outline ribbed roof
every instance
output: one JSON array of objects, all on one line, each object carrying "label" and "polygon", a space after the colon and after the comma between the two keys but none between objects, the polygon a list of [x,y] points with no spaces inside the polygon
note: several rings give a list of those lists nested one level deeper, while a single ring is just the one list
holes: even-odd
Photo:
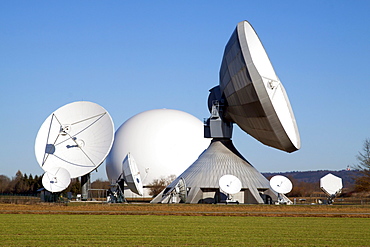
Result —
[{"label": "ribbed roof", "polygon": [[242,183],[242,189],[251,188],[260,189],[265,189],[269,188],[269,181],[247,161],[240,155],[233,145],[231,140],[213,140],[208,149],[203,152],[197,160],[174,181],[166,188],[173,188],[177,183],[180,178],[184,179],[188,188],[219,188],[219,180],[223,175],[230,174],[239,178]]}]

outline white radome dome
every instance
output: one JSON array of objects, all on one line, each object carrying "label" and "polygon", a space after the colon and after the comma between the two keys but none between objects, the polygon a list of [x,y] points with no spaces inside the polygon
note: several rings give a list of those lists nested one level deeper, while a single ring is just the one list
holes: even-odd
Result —
[{"label": "white radome dome", "polygon": [[140,113],[132,117],[122,124],[116,132],[112,149],[106,160],[106,170],[109,181],[115,182],[122,172],[122,161],[129,152],[135,160],[137,165],[144,185],[148,185],[155,179],[163,178],[172,175],[179,175],[189,167],[210,144],[210,139],[204,138],[203,123],[195,117],[185,112],[171,109],[156,109]]}]

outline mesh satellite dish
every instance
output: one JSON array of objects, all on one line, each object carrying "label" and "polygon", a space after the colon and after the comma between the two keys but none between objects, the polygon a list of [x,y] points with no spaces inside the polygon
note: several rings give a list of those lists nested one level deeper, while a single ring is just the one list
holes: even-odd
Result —
[{"label": "mesh satellite dish", "polygon": [[62,191],[68,187],[71,181],[71,178],[69,173],[66,169],[62,168],[58,167],[60,168],[53,168],[43,174],[42,183],[45,189],[51,192],[58,192]]},{"label": "mesh satellite dish", "polygon": [[[141,196],[143,195],[143,186],[139,170],[138,169],[137,165],[134,159],[130,153],[128,153],[125,158],[123,162],[123,174],[122,172],[123,177],[121,177],[127,185],[131,191]],[[124,187],[120,185],[122,188]]]},{"label": "mesh satellite dish", "polygon": [[37,161],[43,170],[47,172],[51,171],[55,168],[62,168],[68,171],[72,179],[89,173],[97,168],[106,158],[112,146],[114,137],[114,128],[112,120],[108,112],[101,106],[91,102],[81,101],[71,103],[63,106],[51,114],[44,122],[40,128],[35,141],[35,153]]},{"label": "mesh satellite dish", "polygon": [[323,192],[328,196],[328,204],[331,204],[334,200],[335,197],[339,196],[342,191],[343,186],[342,183],[342,178],[336,176],[330,173],[320,179],[320,187]]},{"label": "mesh satellite dish", "polygon": [[210,90],[210,95],[208,100],[208,104],[211,114],[211,118],[207,121],[208,129],[208,137],[223,138],[221,137],[231,138],[232,127],[232,123],[236,123],[239,127],[259,141],[269,146],[288,152],[292,152],[300,149],[300,138],[295,118],[286,92],[282,84],[276,74],[265,50],[252,26],[246,21],[238,23],[237,27],[227,44],[225,49],[220,71],[220,82],[218,86]]}]

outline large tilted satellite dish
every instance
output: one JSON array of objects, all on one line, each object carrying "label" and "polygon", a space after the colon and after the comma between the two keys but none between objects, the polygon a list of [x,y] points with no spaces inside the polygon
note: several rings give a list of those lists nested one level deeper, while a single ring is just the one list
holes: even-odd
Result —
[{"label": "large tilted satellite dish", "polygon": [[49,170],[50,171],[45,172],[42,179],[42,183],[45,189],[51,192],[58,192],[62,191],[68,187],[71,181],[71,178],[69,173],[66,169],[59,167],[58,169],[57,167]]},{"label": "large tilted satellite dish", "polygon": [[37,161],[43,170],[47,172],[52,172],[56,168],[62,168],[68,171],[71,178],[74,178],[85,175],[98,168],[107,156],[112,146],[114,137],[114,128],[112,120],[108,112],[101,106],[91,102],[82,101],[71,103],[63,106],[51,114],[43,123],[37,135],[35,143],[35,153]]},{"label": "large tilted satellite dish", "polygon": [[330,204],[333,202],[334,198],[338,196],[342,191],[343,186],[342,182],[342,178],[336,176],[330,173],[320,179],[320,187],[323,192],[327,195],[328,199],[328,204]]},{"label": "large tilted satellite dish", "polygon": [[232,195],[237,193],[241,190],[242,186],[241,182],[237,177],[233,175],[227,174],[228,175],[223,175],[219,180],[219,185],[221,190],[226,193]]},{"label": "large tilted satellite dish", "polygon": [[[234,174],[242,181],[245,203],[267,203],[268,197],[276,193],[270,188],[269,181],[250,164],[236,149],[231,141],[234,122],[238,125],[241,129],[265,145],[287,152],[294,152],[300,148],[301,143],[297,125],[288,97],[282,84],[276,74],[262,44],[252,26],[246,20],[238,23],[225,48],[219,75],[219,85],[209,90],[208,105],[210,116],[206,121],[204,127],[204,137],[213,138],[210,145],[189,168],[184,171],[177,179],[165,189],[169,190],[174,187],[175,183],[179,177],[184,178],[189,189],[187,201],[191,203],[198,203],[200,197],[208,197],[210,192],[217,193],[216,189],[227,190],[226,184],[218,184],[218,178],[225,174]],[[161,202],[161,197],[157,196],[152,202]],[[265,197],[260,196],[264,193]]]},{"label": "large tilted satellite dish", "polygon": [[143,186],[139,170],[136,163],[134,159],[130,153],[128,153],[123,162],[123,171],[122,176],[123,174],[123,180],[124,180],[131,191],[141,196],[143,195]]},{"label": "large tilted satellite dish", "polygon": [[[230,123],[235,123],[246,132],[264,144],[284,151],[291,152],[298,150],[300,147],[300,138],[296,122],[288,97],[282,84],[276,74],[265,50],[252,26],[246,21],[238,23],[237,27],[225,48],[223,59],[220,71],[220,82],[218,86],[210,90],[211,93],[209,97],[208,103],[211,114],[210,122],[216,122],[215,126],[210,125],[210,137],[231,137]],[[218,121],[221,119],[225,124],[220,128]]]}]

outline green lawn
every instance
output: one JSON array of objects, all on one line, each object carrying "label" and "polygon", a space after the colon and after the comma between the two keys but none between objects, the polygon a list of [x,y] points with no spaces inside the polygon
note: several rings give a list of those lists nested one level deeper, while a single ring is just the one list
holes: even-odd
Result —
[{"label": "green lawn", "polygon": [[169,216],[127,215],[47,215],[25,214],[0,214],[0,246],[215,246],[219,245],[238,246],[370,246],[370,218],[339,218],[301,217],[236,217],[214,216]]}]

